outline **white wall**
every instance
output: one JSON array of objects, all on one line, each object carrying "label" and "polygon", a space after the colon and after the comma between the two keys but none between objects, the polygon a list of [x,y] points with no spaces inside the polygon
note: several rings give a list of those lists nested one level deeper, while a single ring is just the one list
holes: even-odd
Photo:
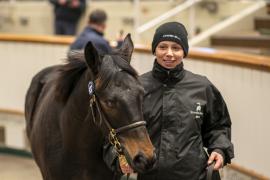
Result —
[{"label": "white wall", "polygon": [[43,68],[50,65],[61,63],[63,58],[64,58],[68,47],[64,45],[58,45],[38,44],[24,43],[0,42],[0,58],[1,56],[0,63],[0,80],[1,84],[0,97],[0,108],[5,108],[12,109],[23,110],[24,106],[24,99],[27,89],[30,84],[33,75]]},{"label": "white wall", "polygon": [[4,113],[0,113],[0,127],[4,127],[4,131],[5,133],[4,138],[5,136],[4,142],[5,140],[5,146],[12,148],[21,149],[26,149],[25,130],[25,125],[24,116],[20,115],[9,115]]}]

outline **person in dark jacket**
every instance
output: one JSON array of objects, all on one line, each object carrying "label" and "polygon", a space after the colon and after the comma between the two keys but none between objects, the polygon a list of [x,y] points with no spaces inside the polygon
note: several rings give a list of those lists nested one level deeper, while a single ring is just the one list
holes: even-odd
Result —
[{"label": "person in dark jacket", "polygon": [[82,50],[89,40],[90,41],[94,44],[94,45],[99,51],[102,54],[111,52],[111,48],[108,41],[103,37],[105,31],[107,18],[107,15],[105,11],[98,9],[96,9],[90,13],[89,18],[88,24],[84,29],[83,31],[70,46],[70,50]]},{"label": "person in dark jacket", "polygon": [[54,28],[55,34],[60,35],[75,35],[76,31],[76,28],[81,16],[85,12],[86,4],[86,0],[50,0],[50,1],[54,6]]},{"label": "person in dark jacket", "polygon": [[[175,22],[168,22],[157,28],[155,32],[152,44],[152,51],[156,58],[152,70],[140,76],[140,80],[144,87],[145,91],[143,109],[148,131],[153,144],[155,146],[157,155],[157,162],[155,168],[143,174],[138,174],[138,180],[206,180],[206,167],[215,161],[214,170],[218,170],[231,161],[234,156],[234,149],[231,140],[231,122],[228,110],[225,102],[222,96],[216,87],[204,76],[196,74],[184,69],[183,59],[188,55],[189,47],[187,38],[188,34],[185,28],[181,23]],[[104,160],[111,169],[115,171],[119,169],[125,174],[134,171],[124,163],[119,162],[114,152],[113,148],[106,144],[103,152]]]}]

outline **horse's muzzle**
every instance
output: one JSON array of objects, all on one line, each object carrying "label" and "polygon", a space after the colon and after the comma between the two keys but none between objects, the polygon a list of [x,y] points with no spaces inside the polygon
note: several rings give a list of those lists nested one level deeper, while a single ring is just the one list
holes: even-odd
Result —
[{"label": "horse's muzzle", "polygon": [[153,153],[153,156],[151,158],[147,158],[143,153],[139,152],[133,159],[133,161],[134,169],[140,173],[144,173],[152,169],[153,169],[154,166],[157,158],[156,157],[156,153]]}]

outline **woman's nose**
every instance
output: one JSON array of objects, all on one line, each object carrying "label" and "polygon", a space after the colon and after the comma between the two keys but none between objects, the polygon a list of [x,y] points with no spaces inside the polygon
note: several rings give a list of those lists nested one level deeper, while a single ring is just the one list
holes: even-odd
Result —
[{"label": "woman's nose", "polygon": [[173,52],[171,48],[168,48],[167,55],[173,56]]}]

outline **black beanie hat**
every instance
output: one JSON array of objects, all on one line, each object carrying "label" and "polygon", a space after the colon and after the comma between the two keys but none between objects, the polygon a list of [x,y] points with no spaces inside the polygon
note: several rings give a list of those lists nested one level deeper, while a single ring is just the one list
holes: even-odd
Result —
[{"label": "black beanie hat", "polygon": [[156,29],[153,39],[152,44],[152,52],[154,55],[155,51],[155,50],[159,42],[164,41],[172,41],[178,43],[183,49],[184,53],[184,57],[186,57],[188,53],[189,48],[187,36],[188,36],[188,34],[184,25],[180,23],[176,22],[169,22],[164,24],[163,24]]}]

